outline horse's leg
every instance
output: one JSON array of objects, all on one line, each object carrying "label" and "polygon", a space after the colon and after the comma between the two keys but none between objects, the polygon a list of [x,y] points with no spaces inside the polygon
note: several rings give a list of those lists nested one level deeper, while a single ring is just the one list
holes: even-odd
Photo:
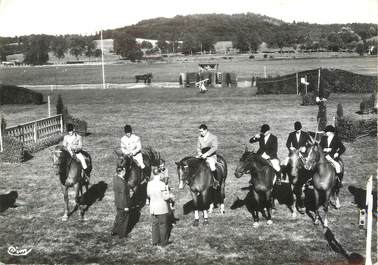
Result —
[{"label": "horse's leg", "polygon": [[340,207],[340,202],[339,195],[340,189],[337,183],[334,188],[333,195],[335,201],[335,205],[334,205],[336,209],[339,209]]},{"label": "horse's leg", "polygon": [[328,210],[331,194],[332,189],[330,189],[325,192],[325,201],[323,207],[324,210],[324,214],[323,227],[326,228],[328,227]]},{"label": "horse's leg", "polygon": [[202,204],[204,208],[203,211],[204,223],[202,224],[207,225],[208,225],[208,213],[207,209],[209,208],[210,193],[211,193],[209,189],[208,189],[203,192],[202,193]]},{"label": "horse's leg", "polygon": [[[259,216],[258,209],[254,209],[256,210],[252,211],[252,215],[254,220],[253,227],[258,227],[259,225]],[[252,189],[252,195],[256,203],[256,206],[259,207],[260,203],[261,203],[259,199],[259,197],[256,191]]]},{"label": "horse's leg", "polygon": [[221,184],[221,188],[220,190],[221,194],[221,198],[219,199],[221,199],[220,203],[221,203],[220,207],[220,211],[222,215],[225,214],[224,202],[225,198],[225,180],[224,178]]},{"label": "horse's leg", "polygon": [[319,205],[319,192],[315,187],[314,191],[315,203],[315,211],[314,224],[317,225],[319,224],[319,209],[318,211]]},{"label": "horse's leg", "polygon": [[270,210],[272,207],[273,202],[274,198],[270,195],[272,195],[272,191],[270,190],[269,190],[265,193],[266,199],[266,203],[267,217],[268,221],[267,219],[267,225],[269,225],[273,224],[273,221],[271,219],[271,214]]},{"label": "horse's leg", "polygon": [[82,196],[82,187],[81,183],[78,182],[74,184],[75,194],[75,201],[76,205],[75,208],[79,208],[79,213],[81,217],[81,220],[84,220],[84,211],[83,207],[80,203],[79,198],[79,194],[80,192]]},{"label": "horse's leg", "polygon": [[198,197],[195,193],[191,192],[192,198],[193,199],[194,211],[195,219],[193,223],[193,226],[198,226],[199,224],[199,212],[198,207],[199,209],[198,204]]},{"label": "horse's leg", "polygon": [[68,219],[69,208],[68,193],[68,187],[67,187],[64,185],[61,186],[64,198],[65,205],[65,209],[62,219],[62,221],[67,221]]}]

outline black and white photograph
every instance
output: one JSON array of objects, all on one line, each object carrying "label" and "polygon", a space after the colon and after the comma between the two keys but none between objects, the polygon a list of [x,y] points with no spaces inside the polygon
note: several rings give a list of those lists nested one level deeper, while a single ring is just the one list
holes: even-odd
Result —
[{"label": "black and white photograph", "polygon": [[163,0],[126,1],[118,0],[0,0],[0,265],[28,264],[243,265],[378,265],[377,181],[378,4],[378,0],[283,0],[185,1]]}]

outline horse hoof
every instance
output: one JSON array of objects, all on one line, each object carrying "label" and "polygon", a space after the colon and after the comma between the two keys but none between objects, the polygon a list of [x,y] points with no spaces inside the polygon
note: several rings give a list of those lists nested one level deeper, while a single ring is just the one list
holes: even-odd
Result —
[{"label": "horse hoof", "polygon": [[314,223],[314,225],[319,225],[319,220],[315,220]]},{"label": "horse hoof", "polygon": [[267,225],[272,225],[273,223],[273,221],[272,220],[268,220],[267,223]]},{"label": "horse hoof", "polygon": [[304,214],[305,212],[305,208],[297,208],[297,210],[300,214]]},{"label": "horse hoof", "polygon": [[224,209],[222,212],[221,210],[221,214],[224,215],[225,213]]},{"label": "horse hoof", "polygon": [[193,223],[193,227],[198,227],[199,225],[199,220],[196,219]]},{"label": "horse hoof", "polygon": [[68,220],[68,216],[66,215],[65,214],[62,218],[62,221],[67,221]]},{"label": "horse hoof", "polygon": [[209,224],[208,220],[206,218],[203,223],[204,226]]},{"label": "horse hoof", "polygon": [[297,216],[295,211],[293,211],[292,216],[292,218],[296,218]]},{"label": "horse hoof", "polygon": [[259,224],[258,222],[254,222],[253,225],[254,228],[256,228],[260,225]]},{"label": "horse hoof", "polygon": [[339,199],[336,199],[335,203],[335,207],[336,209],[340,209],[341,206],[340,201]]}]

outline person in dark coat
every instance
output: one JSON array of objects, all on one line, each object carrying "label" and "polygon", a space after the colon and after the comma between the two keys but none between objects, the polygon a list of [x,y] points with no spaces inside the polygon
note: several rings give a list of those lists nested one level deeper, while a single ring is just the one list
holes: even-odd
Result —
[{"label": "person in dark coat", "polygon": [[340,163],[341,155],[346,151],[345,147],[341,141],[335,133],[336,131],[334,126],[330,125],[328,125],[325,129],[325,134],[326,135],[321,138],[320,145],[323,150],[325,154],[325,158],[333,165],[336,171],[336,172],[339,176],[340,181],[341,183],[342,177],[340,173],[342,173],[342,164]]},{"label": "person in dark coat", "polygon": [[[302,126],[301,122],[297,121],[294,124],[294,130],[296,131],[291,132],[288,137],[286,143],[286,147],[288,148],[289,154],[289,156],[291,151],[299,150],[301,153],[305,153],[307,148],[307,143],[312,141],[307,133],[302,131]],[[287,158],[284,163],[286,166],[288,163],[288,158]]]},{"label": "person in dark coat", "polygon": [[115,201],[115,205],[117,212],[112,230],[111,235],[117,235],[122,238],[123,237],[127,237],[128,233],[129,213],[131,204],[129,187],[126,180],[124,178],[126,174],[125,169],[121,169],[117,171],[117,174],[113,178],[114,197]]},{"label": "person in dark coat", "polygon": [[249,142],[252,143],[259,142],[259,148],[257,152],[257,154],[268,161],[276,172],[277,178],[277,182],[279,183],[281,179],[281,173],[280,162],[277,155],[278,149],[278,144],[277,137],[270,132],[270,127],[268,124],[264,124],[261,128],[260,133],[251,138]]}]

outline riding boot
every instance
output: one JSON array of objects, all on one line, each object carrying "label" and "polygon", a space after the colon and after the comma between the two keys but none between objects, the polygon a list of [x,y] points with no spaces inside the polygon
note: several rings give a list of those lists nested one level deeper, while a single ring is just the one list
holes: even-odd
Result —
[{"label": "riding boot", "polygon": [[217,171],[215,170],[216,171],[212,171],[213,181],[213,187],[214,189],[218,189],[220,185],[220,184],[217,178]]},{"label": "riding boot", "polygon": [[150,177],[148,173],[148,168],[146,167],[142,169],[142,179],[145,179],[147,183],[150,179]]}]

